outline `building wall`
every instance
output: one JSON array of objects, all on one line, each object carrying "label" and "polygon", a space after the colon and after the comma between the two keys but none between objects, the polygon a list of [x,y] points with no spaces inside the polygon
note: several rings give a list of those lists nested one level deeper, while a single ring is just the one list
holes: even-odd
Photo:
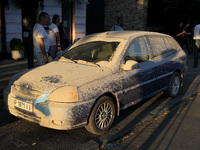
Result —
[{"label": "building wall", "polygon": [[75,39],[83,37],[86,35],[86,3],[81,3],[80,0],[75,0]]},{"label": "building wall", "polygon": [[105,30],[110,30],[111,27],[115,24],[116,24],[116,21],[119,16],[122,16],[124,20],[124,25],[123,29],[126,30],[146,30],[147,26],[147,14],[148,0],[124,0],[126,1],[118,0],[105,0]]},{"label": "building wall", "polygon": [[6,9],[5,7],[5,16],[6,28],[6,32],[7,50],[8,54],[10,51],[10,47],[9,43],[12,39],[13,38],[17,38],[22,39],[22,26],[21,22],[22,24],[21,17],[21,9],[15,7],[17,6],[13,5],[11,1],[9,1],[9,9]]},{"label": "building wall", "polygon": [[[5,9],[5,13],[6,29],[6,34],[7,48],[7,52],[10,53],[10,48],[9,43],[11,40],[11,39],[15,37],[16,38],[22,39],[22,24],[21,9],[18,8],[14,5],[13,5],[11,0],[9,2],[9,9]],[[80,0],[75,0],[75,31],[74,29],[75,38],[80,38],[85,36],[86,34],[86,4],[84,3],[80,3]],[[61,2],[60,2],[57,0],[47,0],[49,1],[45,1],[44,8],[44,10],[41,10],[39,6],[39,10],[38,14],[43,11],[47,12],[50,16],[52,20],[53,15],[56,14],[60,15],[62,18],[62,11]],[[0,40],[0,47],[1,45],[1,38]],[[2,51],[0,48],[0,52]]]},{"label": "building wall", "polygon": [[49,15],[51,19],[52,22],[53,15],[56,14],[57,14],[61,17],[62,17],[61,13],[62,14],[61,2],[60,2],[57,0],[47,0],[49,1],[45,1],[44,6],[44,10],[39,9],[39,13],[45,11],[43,12],[47,12]]}]

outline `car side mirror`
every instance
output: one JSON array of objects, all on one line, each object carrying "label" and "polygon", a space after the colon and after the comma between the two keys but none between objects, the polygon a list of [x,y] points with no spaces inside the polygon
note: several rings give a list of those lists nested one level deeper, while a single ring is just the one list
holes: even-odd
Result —
[{"label": "car side mirror", "polygon": [[137,61],[131,60],[130,60],[126,61],[126,62],[122,67],[123,70],[129,70],[138,69],[139,67],[139,63]]}]

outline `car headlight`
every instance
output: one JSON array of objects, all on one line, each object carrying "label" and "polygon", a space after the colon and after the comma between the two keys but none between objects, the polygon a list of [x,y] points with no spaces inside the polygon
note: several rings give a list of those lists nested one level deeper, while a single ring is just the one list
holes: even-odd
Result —
[{"label": "car headlight", "polygon": [[78,100],[78,91],[76,87],[62,87],[58,89],[57,89],[50,94],[47,99],[48,101],[57,102],[61,102],[59,103],[66,102],[77,102]]}]

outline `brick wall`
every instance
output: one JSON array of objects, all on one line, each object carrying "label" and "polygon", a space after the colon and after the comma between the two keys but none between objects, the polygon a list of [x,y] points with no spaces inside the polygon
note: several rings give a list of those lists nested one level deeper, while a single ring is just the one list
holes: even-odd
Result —
[{"label": "brick wall", "polygon": [[123,0],[125,1],[119,0],[105,0],[105,30],[110,30],[111,27],[115,24],[116,24],[116,21],[119,16],[122,16],[124,20],[124,24],[123,29],[126,30],[146,30],[147,28],[147,12],[148,0]]}]

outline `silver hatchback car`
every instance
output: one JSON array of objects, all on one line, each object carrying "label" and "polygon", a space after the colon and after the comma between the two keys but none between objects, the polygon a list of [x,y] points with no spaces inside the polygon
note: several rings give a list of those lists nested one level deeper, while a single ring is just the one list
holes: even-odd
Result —
[{"label": "silver hatchback car", "polygon": [[13,76],[4,92],[4,101],[10,113],[18,117],[38,124],[45,127],[56,129],[65,130],[85,126],[88,131],[95,134],[101,134],[107,131],[111,126],[116,116],[120,115],[120,110],[122,110],[136,104],[145,99],[164,91],[168,96],[173,97],[178,95],[184,77],[187,71],[186,60],[186,54],[172,37],[164,34],[149,32],[137,31],[111,31],[87,36],[81,39],[72,46],[57,57],[56,60],[43,66],[17,74]]}]

